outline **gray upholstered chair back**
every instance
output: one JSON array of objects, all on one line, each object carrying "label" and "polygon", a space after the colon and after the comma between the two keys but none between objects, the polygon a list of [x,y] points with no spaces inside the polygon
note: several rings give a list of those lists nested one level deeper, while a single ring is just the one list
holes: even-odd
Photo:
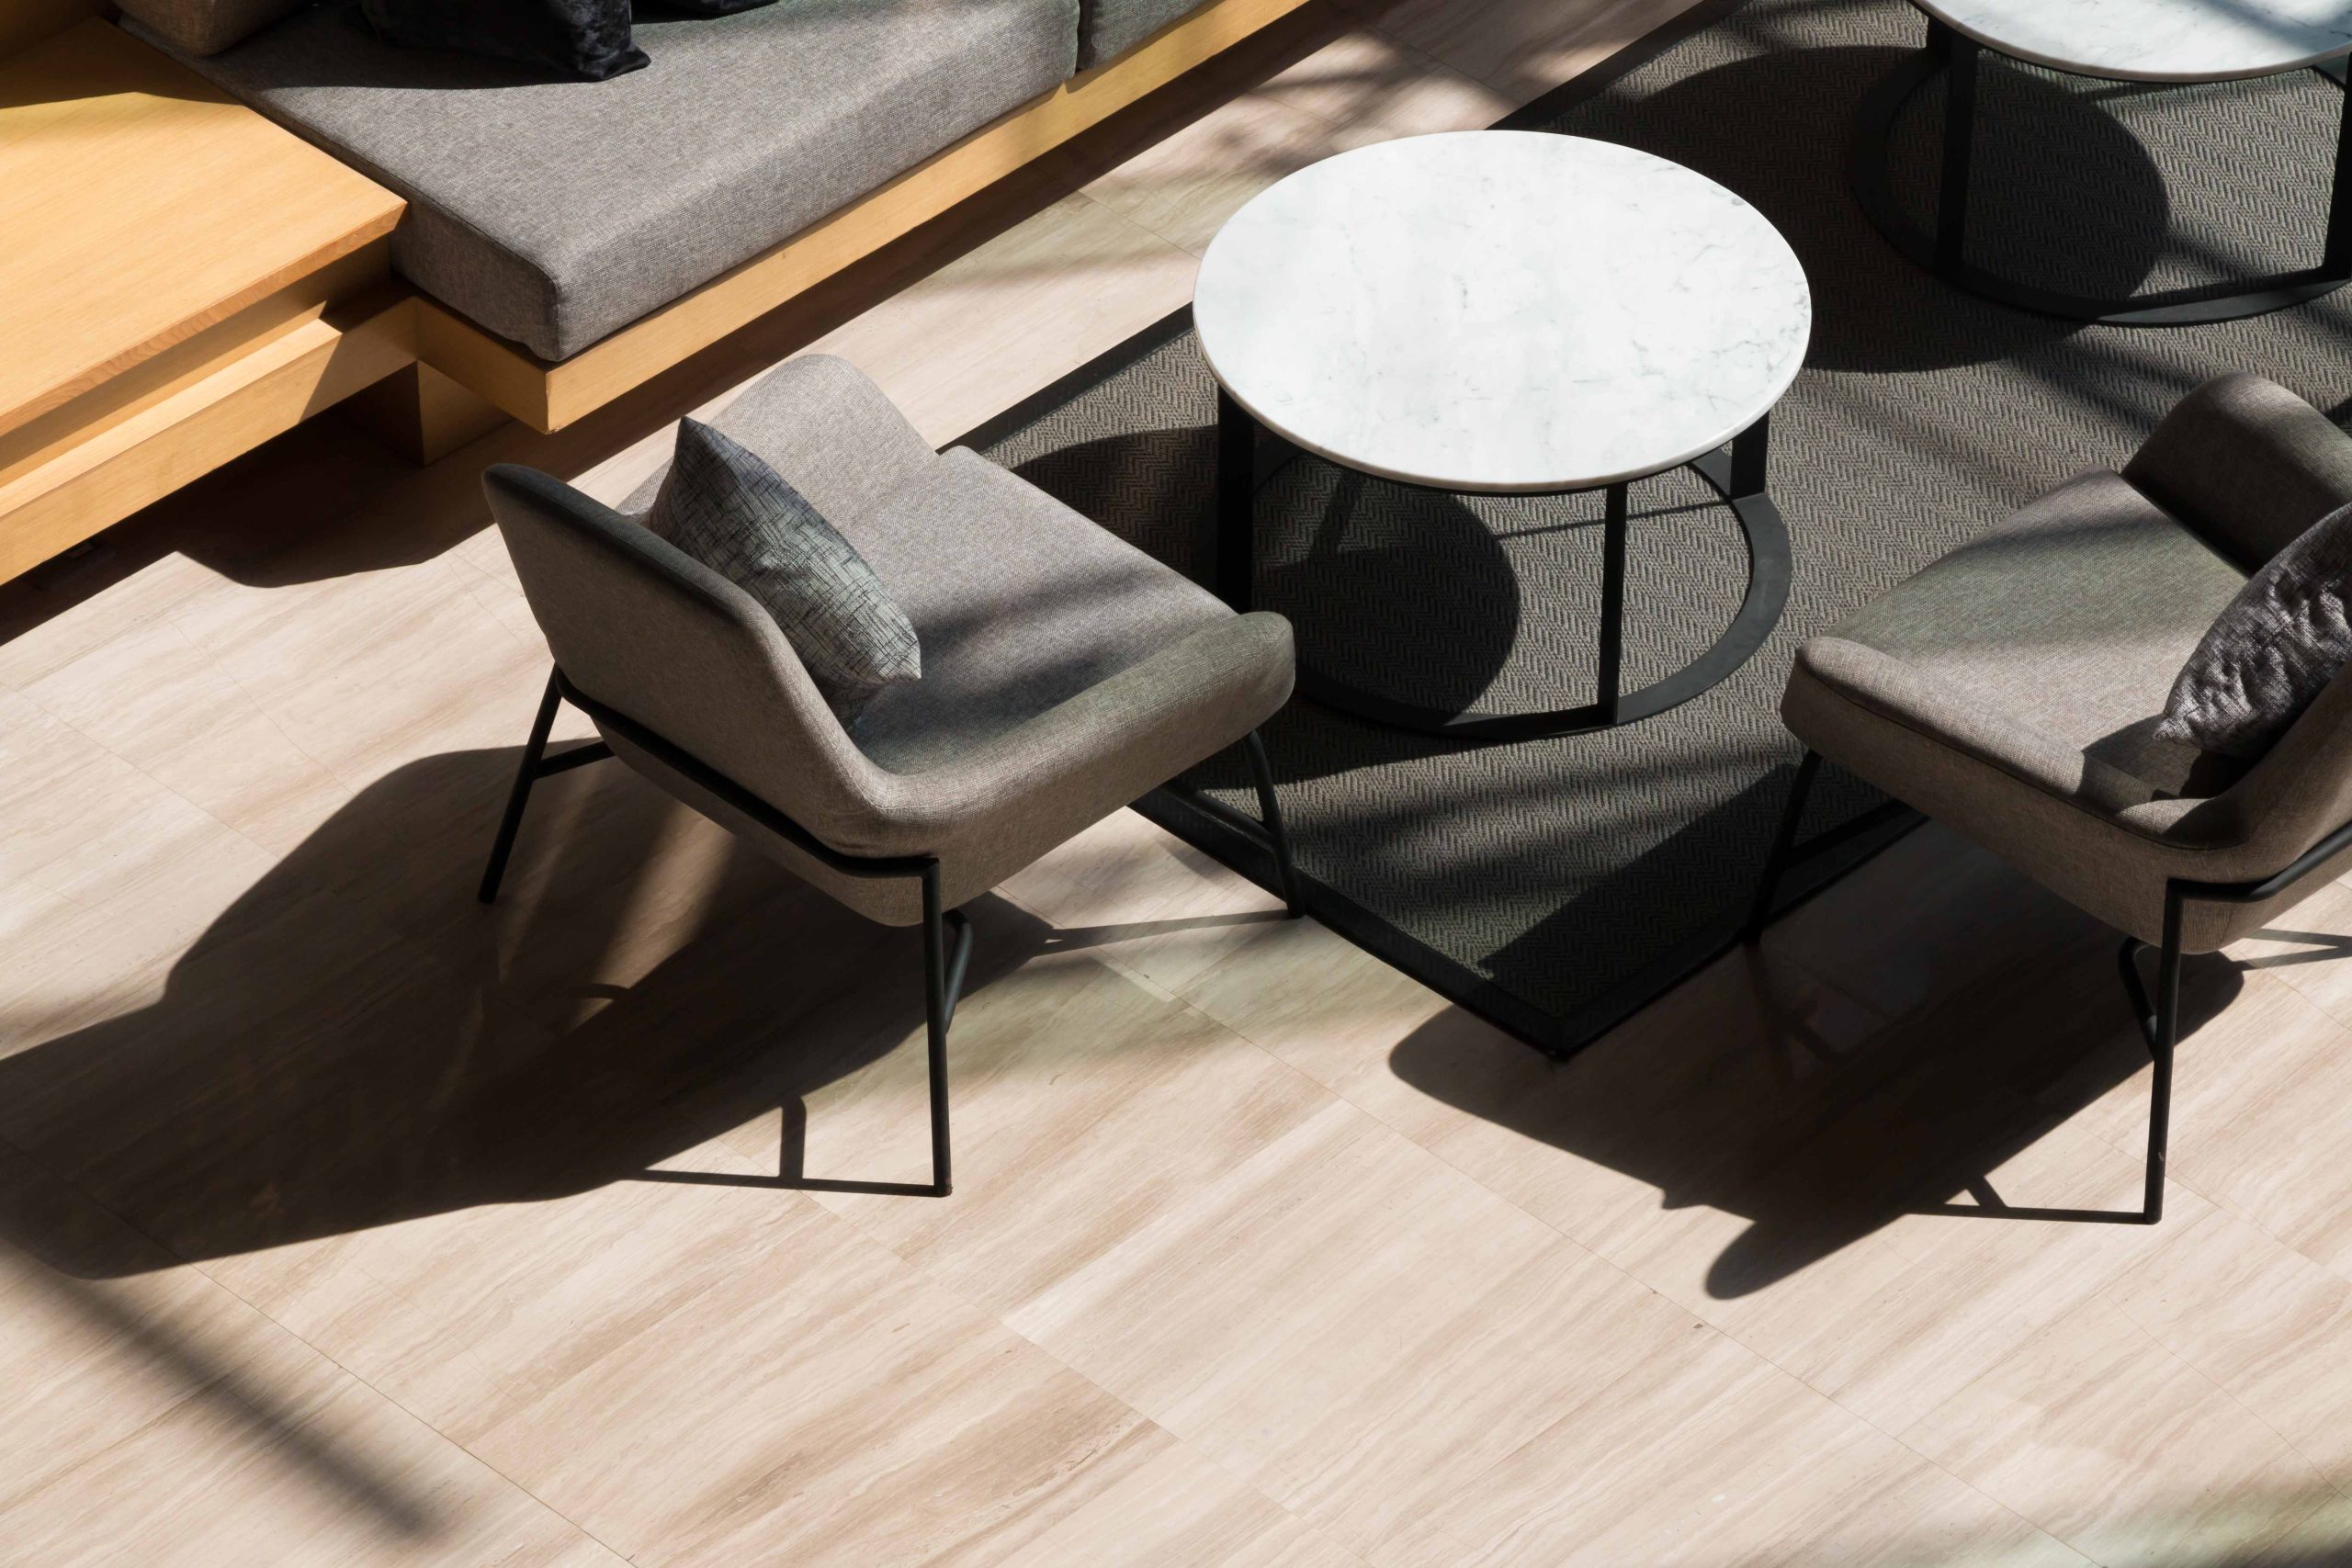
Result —
[{"label": "gray upholstered chair back", "polygon": [[681,552],[635,521],[536,470],[501,464],[484,476],[492,507],[533,611],[562,673],[584,696],[633,720],[767,802],[827,842],[854,847],[870,810],[873,769],[831,713],[773,619],[741,589]]},{"label": "gray upholstered chair back", "polygon": [[[2199,388],[2169,412],[2123,471],[2124,476],[2243,570],[2256,571],[2307,528],[2352,499],[2352,445],[2334,423],[2281,386],[2243,372],[2218,378]],[[2352,673],[2338,676],[2269,752],[2233,785],[2205,802],[2164,804],[2153,810],[2179,843],[2233,848],[2225,875],[2256,878],[2281,870],[2352,818]]]},{"label": "gray upholstered chair back", "polygon": [[2184,843],[2244,846],[2231,874],[2254,878],[2285,868],[2352,818],[2352,670],[2338,674],[2272,749],[2234,784],[2208,800],[2191,805],[2181,815],[2172,835]]}]

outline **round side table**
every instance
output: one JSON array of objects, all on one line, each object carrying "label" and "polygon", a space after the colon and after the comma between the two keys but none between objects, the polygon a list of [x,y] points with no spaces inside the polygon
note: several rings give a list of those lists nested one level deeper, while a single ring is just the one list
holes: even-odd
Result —
[{"label": "round side table", "polygon": [[[2352,52],[2352,0],[1912,0],[1928,18],[1928,44],[1867,94],[1858,111],[1852,175],[1857,200],[1874,225],[1896,247],[1945,281],[1997,302],[2052,317],[2116,325],[2166,326],[2203,324],[2259,314],[2321,298],[2352,278],[2352,99],[2340,120],[2324,250],[2318,265],[2267,277],[2120,298],[2073,294],[2007,277],[1965,259],[1980,57],[1985,50],[2071,74],[2129,83],[2181,84],[2245,80],[2313,67],[2343,87],[2346,55]],[[1893,128],[1914,94],[1939,73],[1946,80],[1946,104],[1936,220],[1931,231],[1916,220],[1895,196],[1887,164]]]},{"label": "round side table", "polygon": [[[1248,609],[1253,586],[1261,432],[1360,474],[1451,494],[1551,496],[1600,490],[1607,492],[1595,701],[1541,712],[1442,711],[1368,691],[1301,659],[1297,690],[1309,700],[1385,727],[1476,741],[1517,740],[1602,728],[1662,714],[1726,679],[1759,648],[1784,607],[1792,571],[1786,526],[1766,491],[1768,413],[1798,373],[1811,330],[1810,296],[1801,265],[1782,237],[1745,200],[1692,171],[1626,146],[1547,133],[1481,131],[1406,138],[1351,151],[1292,175],[1253,198],[1216,235],[1201,265],[1193,310],[1199,342],[1221,390],[1215,587],[1228,604]],[[1621,690],[1628,485],[1686,465],[1734,510],[1748,545],[1749,576],[1742,605],[1716,642],[1677,673],[1630,693]]]}]

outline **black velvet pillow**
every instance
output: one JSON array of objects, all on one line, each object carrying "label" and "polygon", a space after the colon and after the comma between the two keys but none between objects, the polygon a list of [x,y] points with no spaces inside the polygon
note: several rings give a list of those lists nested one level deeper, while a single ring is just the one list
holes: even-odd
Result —
[{"label": "black velvet pillow", "polygon": [[579,79],[599,81],[648,65],[648,56],[631,42],[631,0],[360,0],[359,14],[380,39],[402,46],[452,50],[521,62]]}]

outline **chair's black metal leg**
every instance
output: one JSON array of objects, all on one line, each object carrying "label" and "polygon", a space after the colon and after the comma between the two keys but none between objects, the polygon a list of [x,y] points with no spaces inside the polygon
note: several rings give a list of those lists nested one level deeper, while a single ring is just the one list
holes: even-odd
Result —
[{"label": "chair's black metal leg", "polygon": [[[921,874],[923,920],[927,1048],[932,1145],[933,1192],[946,1197],[952,1190],[951,1147],[946,1042],[966,974],[972,941],[970,927],[959,911],[944,911],[941,907],[940,873],[935,863]],[[956,940],[951,954],[945,937],[952,928]]]},{"label": "chair's black metal leg", "polygon": [[2137,955],[2148,944],[2127,936],[2119,953],[2119,965],[2127,993],[2153,1059],[2152,1082],[2143,1220],[2153,1225],[2162,1218],[2175,1055],[2178,1036],[2182,927],[2185,900],[2176,888],[2168,887],[2155,997],[2151,1000],[2138,968]]},{"label": "chair's black metal leg", "polygon": [[1946,92],[1944,139],[1936,237],[1936,257],[1939,268],[1956,268],[1962,261],[1975,126],[1975,108],[1980,48],[1976,41],[1939,24],[1931,24],[1930,47],[1940,51],[1945,62]]},{"label": "chair's black metal leg", "polygon": [[1243,744],[1259,798],[1261,819],[1276,858],[1280,887],[1289,918],[1297,919],[1304,913],[1291,848],[1282,818],[1270,762],[1261,735],[1254,729],[1244,737]]},{"label": "chair's black metal leg", "polygon": [[560,674],[552,671],[513,783],[503,815],[477,894],[480,901],[486,904],[494,901],[535,782],[560,701]]},{"label": "chair's black metal leg", "polygon": [[1770,919],[1773,903],[1793,852],[1806,804],[1822,760],[1818,752],[1807,750],[1794,776],[1780,828],[1740,935],[1743,943],[1752,946],[1758,942]]},{"label": "chair's black metal leg", "polygon": [[2155,1012],[2150,1043],[2154,1065],[2143,1209],[2145,1223],[2155,1224],[2162,1218],[2175,1053],[2178,1031],[2182,929],[2182,900],[2168,890],[2164,947],[2160,957]]}]

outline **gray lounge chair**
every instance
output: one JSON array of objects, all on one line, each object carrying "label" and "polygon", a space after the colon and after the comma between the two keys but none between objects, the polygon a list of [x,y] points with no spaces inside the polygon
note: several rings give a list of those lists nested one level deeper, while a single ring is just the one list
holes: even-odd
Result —
[{"label": "gray lounge chair", "polygon": [[[922,679],[881,694],[849,734],[833,716],[773,620],[749,595],[619,513],[536,470],[499,465],[484,475],[490,504],[557,663],[527,742],[481,890],[493,898],[535,779],[613,755],[675,797],[753,842],[854,911],[888,925],[923,925],[934,1179],[925,1192],[951,1190],[944,1046],[970,944],[960,907],[1099,819],[1237,741],[1246,748],[1290,913],[1298,913],[1295,882],[1257,727],[1285,702],[1294,681],[1291,628],[1279,615],[1235,614],[1202,589],[968,449],[935,454],[871,382],[841,360],[813,356],[788,362],[713,423],[773,465],[859,548],[909,615],[922,641]],[[561,701],[587,713],[603,739],[548,757],[544,748]],[[628,505],[650,505],[659,474]]]},{"label": "gray lounge chair", "polygon": [[[2175,676],[2212,620],[2254,570],[2352,494],[2352,440],[2295,395],[2258,377],[2234,374],[2206,384],[2174,408],[2122,471],[2082,475],[1801,647],[1781,707],[1787,725],[1808,746],[1747,931],[1758,937],[1788,866],[1828,845],[1795,843],[1807,792],[1824,756],[2008,861],[2066,899],[2125,932],[2121,975],[2154,1059],[2143,1220],[2160,1219],[2182,953],[2212,952],[2259,927],[2352,863],[2352,672],[2337,677],[2267,756],[2233,776],[2216,776],[2211,760],[2151,736]],[[2152,1005],[2137,961],[2144,947],[2160,953]]]}]

